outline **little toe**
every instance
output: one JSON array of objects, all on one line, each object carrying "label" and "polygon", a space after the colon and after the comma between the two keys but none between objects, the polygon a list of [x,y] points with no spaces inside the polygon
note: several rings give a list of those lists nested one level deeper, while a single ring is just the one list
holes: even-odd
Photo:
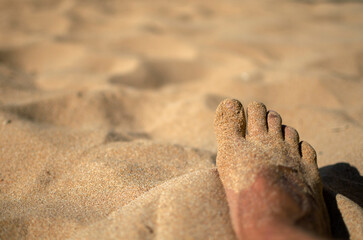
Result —
[{"label": "little toe", "polygon": [[281,126],[282,120],[280,116],[277,112],[270,110],[267,115],[268,128],[268,132],[270,136],[277,140],[281,140],[283,139],[282,130],[282,124]]},{"label": "little toe", "polygon": [[261,103],[257,102],[253,102],[248,105],[247,114],[248,122],[247,120],[247,125],[248,137],[254,138],[258,138],[264,136],[267,132],[267,123],[266,116],[267,114],[265,105]]},{"label": "little toe", "polygon": [[245,134],[246,123],[244,111],[242,104],[238,100],[232,99],[226,99],[221,102],[217,108],[216,113],[215,119],[214,123],[217,140],[218,143],[225,141],[228,139],[244,138]]},{"label": "little toe", "polygon": [[284,126],[284,139],[286,144],[288,145],[290,153],[299,154],[299,136],[297,132],[294,128],[288,126]]},{"label": "little toe", "polygon": [[315,151],[313,147],[308,143],[304,141],[303,140],[300,144],[300,149],[302,157],[301,158],[302,165],[304,166],[305,171],[309,176],[310,184],[315,191],[321,191],[321,186],[322,188],[317,162],[317,156]]},{"label": "little toe", "polygon": [[317,161],[317,157],[316,152],[312,146],[308,143],[304,141],[303,140],[300,144],[300,146],[302,158],[307,163],[316,165]]}]

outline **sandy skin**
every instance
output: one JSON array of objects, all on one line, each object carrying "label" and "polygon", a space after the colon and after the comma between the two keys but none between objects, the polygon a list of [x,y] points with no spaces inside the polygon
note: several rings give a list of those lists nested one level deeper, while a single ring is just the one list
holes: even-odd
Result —
[{"label": "sandy skin", "polygon": [[328,237],[330,232],[329,220],[322,194],[322,186],[316,162],[316,152],[307,142],[299,142],[298,133],[293,128],[281,125],[282,120],[279,114],[273,111],[268,112],[263,104],[255,102],[250,104],[247,109],[247,120],[241,103],[236,100],[226,99],[217,107],[215,122],[215,129],[218,145],[217,166],[220,177],[226,192],[233,226],[238,239],[315,239],[319,237]]}]

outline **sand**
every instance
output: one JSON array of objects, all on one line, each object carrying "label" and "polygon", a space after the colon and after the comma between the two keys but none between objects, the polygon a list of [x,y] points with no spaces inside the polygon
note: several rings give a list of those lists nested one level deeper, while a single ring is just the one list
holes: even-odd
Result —
[{"label": "sand", "polygon": [[228,97],[238,99],[245,105],[252,101],[259,101],[282,115],[283,123],[298,129],[301,138],[307,141],[316,149],[334,236],[360,239],[363,234],[362,184],[363,158],[363,101],[362,97],[363,45],[363,5],[357,1],[168,1],[25,1],[1,0],[0,5],[1,12],[0,37],[0,239],[100,239],[104,238],[139,239],[234,239],[223,188],[216,172],[215,161],[217,149],[213,128],[215,110],[221,100]]}]

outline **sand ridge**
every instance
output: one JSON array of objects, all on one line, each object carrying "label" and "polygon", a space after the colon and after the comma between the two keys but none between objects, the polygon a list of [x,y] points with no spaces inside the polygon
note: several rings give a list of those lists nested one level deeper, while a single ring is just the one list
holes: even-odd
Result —
[{"label": "sand ridge", "polygon": [[[361,178],[356,176],[363,172],[362,154],[363,134],[362,75],[363,61],[362,4],[356,1],[274,1],[266,0],[255,2],[223,1],[99,1],[24,1],[2,0],[0,4],[1,14],[0,37],[0,239],[27,239],[107,238],[127,236],[132,239],[167,239],[171,238],[218,239],[234,239],[223,190],[214,169],[217,146],[213,130],[213,120],[218,103],[227,97],[238,99],[244,104],[258,100],[283,115],[283,123],[297,128],[302,139],[307,140],[317,151],[319,168],[328,167],[340,162],[351,165],[347,174],[337,174],[329,168],[323,175],[336,237],[359,239],[363,234],[362,225]],[[346,192],[338,183],[342,181],[353,188]]]}]

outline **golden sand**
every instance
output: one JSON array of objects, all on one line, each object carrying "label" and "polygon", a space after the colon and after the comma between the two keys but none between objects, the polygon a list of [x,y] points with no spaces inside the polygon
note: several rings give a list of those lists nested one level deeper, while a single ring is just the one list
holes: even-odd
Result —
[{"label": "golden sand", "polygon": [[[219,102],[227,97],[238,99],[243,103],[259,101],[283,115],[283,123],[298,129],[301,138],[309,142],[317,151],[319,168],[345,161],[362,173],[362,135],[363,104],[362,63],[363,59],[362,4],[352,1],[343,2],[329,1],[257,1],[251,2],[229,1],[73,1],[26,1],[2,0],[0,4],[1,13],[0,36],[0,239],[58,239],[90,237],[142,239],[189,238],[234,239],[223,189],[215,172],[215,161],[217,146],[213,129],[214,114]],[[362,237],[363,212],[361,198],[356,188],[361,180],[351,170],[339,175],[342,168],[338,167],[338,173],[327,170],[322,177],[330,197],[328,207],[334,213],[332,222],[336,236],[350,236],[353,240]]]}]

